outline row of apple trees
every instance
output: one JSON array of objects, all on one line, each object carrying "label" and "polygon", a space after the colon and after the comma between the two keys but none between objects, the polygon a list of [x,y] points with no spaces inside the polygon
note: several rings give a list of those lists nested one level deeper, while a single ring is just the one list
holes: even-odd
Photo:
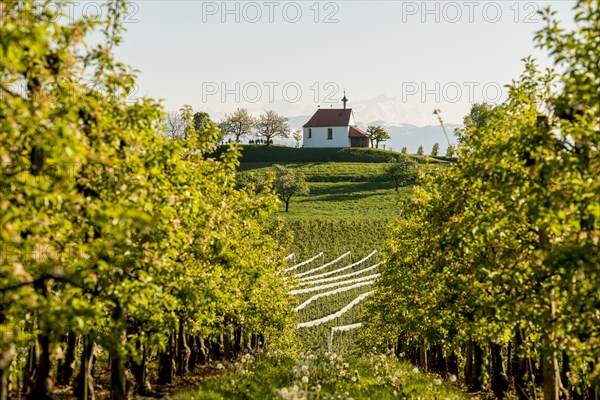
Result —
[{"label": "row of apple trees", "polygon": [[105,3],[104,20],[83,19],[68,23],[56,12],[69,8],[62,2],[2,1],[0,37],[1,54],[0,185],[1,255],[0,278],[0,400],[20,392],[30,399],[50,399],[54,384],[71,385],[79,399],[94,399],[95,371],[109,367],[112,399],[124,399],[131,387],[143,392],[150,389],[148,366],[157,367],[153,375],[164,383],[212,357],[234,357],[238,352],[284,341],[289,315],[288,299],[279,270],[284,263],[280,247],[269,235],[276,227],[260,222],[278,206],[272,193],[256,195],[235,188],[235,173],[239,152],[234,146],[216,159],[211,156],[219,132],[212,124],[197,132],[189,107],[181,111],[186,124],[186,140],[170,140],[162,132],[163,112],[159,103],[147,98],[131,99],[135,74],[112,56],[120,41],[127,4],[121,0]]},{"label": "row of apple trees", "polygon": [[598,398],[600,389],[600,163],[598,148],[600,140],[600,18],[599,1],[577,1],[574,31],[564,31],[549,8],[542,13],[547,25],[535,35],[538,47],[548,50],[557,70],[539,71],[532,59],[525,59],[525,72],[509,86],[508,100],[497,106],[475,105],[460,134],[459,161],[435,176],[423,178],[411,199],[404,202],[402,216],[391,230],[386,264],[380,267],[381,278],[368,306],[364,337],[370,344],[393,345],[398,352],[428,370],[460,376],[475,391],[490,387],[498,398],[504,398],[510,389],[520,399],[534,399],[542,393],[544,398]]}]

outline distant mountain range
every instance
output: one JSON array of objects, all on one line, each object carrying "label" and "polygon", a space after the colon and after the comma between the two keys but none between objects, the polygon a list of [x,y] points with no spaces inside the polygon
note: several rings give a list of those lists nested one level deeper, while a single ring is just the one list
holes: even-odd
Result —
[{"label": "distant mountain range", "polygon": [[[386,95],[380,95],[373,98],[355,101],[351,98],[347,106],[353,109],[357,124],[360,128],[365,130],[370,125],[378,125],[386,129],[392,138],[384,143],[386,147],[397,151],[406,146],[409,152],[415,153],[419,146],[423,144],[426,155],[430,151],[434,143],[440,143],[440,153],[445,154],[448,142],[441,127],[432,112],[423,112],[423,106],[419,109],[404,102],[399,98]],[[291,130],[301,129],[318,108],[342,108],[342,102],[323,104],[292,103],[281,100],[276,101],[249,108],[250,113],[257,116],[269,108],[285,116],[294,115],[288,118]],[[462,125],[447,123],[446,127],[450,142],[455,143],[454,129]],[[213,119],[218,120],[222,118],[224,114],[223,110],[212,112],[214,110],[204,110],[210,112]],[[295,146],[295,142],[292,138],[283,140],[277,139],[276,143]]]},{"label": "distant mountain range", "polygon": [[[409,153],[415,153],[420,145],[424,145],[425,153],[428,154],[435,143],[439,143],[440,147],[440,153],[444,154],[448,144],[447,140],[440,125],[417,126],[410,124],[389,124],[384,121],[371,121],[367,123],[357,121],[357,125],[365,131],[369,125],[377,125],[383,127],[390,134],[391,139],[381,144],[380,147],[385,143],[386,148],[398,151],[403,147],[407,147]],[[311,115],[304,115],[288,118],[289,124],[292,130],[299,129],[310,119]],[[454,124],[446,124],[446,128],[450,142],[456,144],[456,137],[454,134],[454,130],[462,125]],[[285,144],[290,145],[294,144],[293,140],[286,140]]]}]

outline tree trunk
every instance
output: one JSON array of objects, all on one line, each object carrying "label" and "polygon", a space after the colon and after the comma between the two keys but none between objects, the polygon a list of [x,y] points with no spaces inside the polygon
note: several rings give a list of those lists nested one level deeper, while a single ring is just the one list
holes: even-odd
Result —
[{"label": "tree trunk", "polygon": [[188,335],[188,345],[190,348],[191,352],[188,365],[189,371],[192,372],[194,371],[199,359],[200,355],[200,350],[198,346],[198,341],[196,336],[192,335]]},{"label": "tree trunk", "polygon": [[257,351],[259,350],[263,350],[265,347],[265,338],[263,334],[261,333],[259,333],[257,337],[258,340],[257,345]]},{"label": "tree trunk", "polygon": [[482,383],[481,381],[483,365],[483,350],[479,344],[474,341],[470,341],[467,345],[467,363],[465,371],[466,378],[466,382],[471,392],[477,392],[482,390]]},{"label": "tree trunk", "polygon": [[511,364],[511,374],[514,378],[515,389],[519,400],[529,400],[529,397],[525,378],[528,374],[527,361],[526,357],[522,355],[523,342],[524,338],[521,329],[517,327],[515,328],[514,349],[513,353],[514,353]]},{"label": "tree trunk", "polygon": [[555,351],[549,351],[542,355],[542,368],[543,376],[544,398],[546,400],[559,400],[560,396],[561,388],[560,370],[557,356]]},{"label": "tree trunk", "polygon": [[69,385],[74,372],[75,363],[76,337],[73,332],[69,332],[64,339],[67,346],[66,350],[65,359],[58,364],[57,373],[57,384],[60,385],[65,386]]},{"label": "tree trunk", "polygon": [[[570,371],[570,361],[568,355],[564,350],[562,354],[561,373],[561,381],[566,385],[565,388],[565,392],[568,393],[570,388],[568,376],[568,374]],[[572,395],[572,393],[569,394]]]},{"label": "tree trunk", "polygon": [[94,343],[91,339],[90,335],[86,335],[82,337],[82,342],[83,350],[82,348],[80,367],[79,373],[74,382],[73,392],[78,400],[95,400],[93,373],[93,369],[95,361],[94,348]]},{"label": "tree trunk", "polygon": [[481,346],[476,342],[474,342],[474,360],[473,371],[474,379],[472,389],[478,391],[482,390],[483,386],[482,382],[483,362],[483,350]]},{"label": "tree trunk", "polygon": [[394,353],[397,359],[398,358],[399,360],[402,349],[402,342],[401,337],[399,334],[396,341],[395,353]]},{"label": "tree trunk", "polygon": [[126,400],[127,396],[127,384],[125,366],[125,362],[121,353],[122,348],[126,339],[126,332],[123,326],[125,315],[125,311],[117,301],[113,315],[113,321],[115,325],[114,332],[114,345],[118,347],[112,351],[113,353],[111,357],[111,400]]},{"label": "tree trunk", "polygon": [[173,378],[175,367],[174,363],[173,350],[173,334],[170,334],[169,336],[167,348],[165,352],[161,352],[159,356],[158,375],[158,384],[164,385],[165,384],[171,384]]},{"label": "tree trunk", "polygon": [[504,371],[502,356],[501,351],[501,345],[494,343],[490,343],[491,362],[492,368],[492,389],[497,399],[503,400],[509,385],[508,379]]},{"label": "tree trunk", "polygon": [[187,344],[187,340],[185,332],[185,325],[182,319],[180,319],[179,322],[178,349],[178,355],[177,376],[183,376],[189,373],[189,363],[191,352],[191,350]]},{"label": "tree trunk", "polygon": [[222,360],[225,356],[224,334],[222,330],[221,331],[217,339],[216,344],[213,348],[214,348],[215,353],[215,358],[218,360]]},{"label": "tree trunk", "polygon": [[448,356],[447,361],[447,368],[449,373],[455,375],[458,379],[459,375],[459,367],[458,358],[455,351],[452,351],[450,355]]},{"label": "tree trunk", "polygon": [[8,400],[9,392],[9,388],[8,390],[9,384],[9,369],[7,368],[5,369],[0,370],[0,400]]},{"label": "tree trunk", "polygon": [[221,340],[224,351],[224,355],[225,359],[232,359],[233,357],[233,353],[231,336],[231,330],[229,327],[226,334],[224,330],[221,333],[220,340]]},{"label": "tree trunk", "polygon": [[[562,388],[562,384],[560,374],[560,369],[557,352],[553,349],[553,345],[555,338],[555,332],[550,328],[542,342],[545,344],[545,348],[542,352],[542,370],[543,376],[544,398],[546,400],[559,400]],[[550,304],[550,320],[555,319],[556,309],[555,301],[552,300]],[[552,299],[554,296],[554,289],[552,289],[550,295]]]},{"label": "tree trunk", "polygon": [[31,382],[30,390],[26,397],[27,400],[39,400],[54,399],[50,394],[53,388],[53,383],[51,375],[50,346],[50,340],[48,336],[44,334],[38,334],[37,338],[39,354],[37,358],[34,370],[31,376],[32,381]]},{"label": "tree trunk", "polygon": [[242,352],[243,348],[243,330],[241,326],[236,324],[234,330],[234,345],[233,347],[234,357],[236,357]]},{"label": "tree trunk", "polygon": [[148,354],[147,347],[148,346],[141,344],[137,350],[141,352],[142,356],[140,363],[137,363],[133,360],[130,368],[136,383],[135,388],[135,393],[142,395],[147,395],[153,392],[151,386],[148,376],[147,365],[147,358]]},{"label": "tree trunk", "polygon": [[465,355],[465,364],[464,368],[465,382],[468,386],[470,383],[473,379],[473,350],[472,341],[468,341],[466,344]]},{"label": "tree trunk", "polygon": [[204,341],[204,337],[199,337],[198,336],[197,341],[199,345],[199,355],[198,362],[202,365],[207,365],[210,360],[210,353],[208,348],[205,344]]},{"label": "tree trunk", "polygon": [[8,343],[3,343],[2,352],[0,355],[0,400],[7,400],[9,396],[9,384],[10,368],[14,358],[16,355],[16,347],[12,341]]},{"label": "tree trunk", "polygon": [[419,346],[419,350],[418,355],[419,353],[419,365],[423,370],[424,371],[428,371],[428,365],[427,352],[425,342],[426,341],[422,340]]}]

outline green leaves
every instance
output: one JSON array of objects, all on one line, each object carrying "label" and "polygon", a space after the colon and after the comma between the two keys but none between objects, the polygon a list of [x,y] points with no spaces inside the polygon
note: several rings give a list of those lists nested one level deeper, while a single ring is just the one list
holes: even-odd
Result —
[{"label": "green leaves", "polygon": [[423,178],[413,198],[403,204],[402,217],[393,228],[388,245],[389,261],[382,269],[382,276],[366,317],[372,330],[364,335],[369,338],[375,332],[385,332],[392,341],[401,336],[457,348],[467,341],[502,343],[507,341],[516,327],[523,328],[529,338],[525,346],[540,349],[541,358],[551,359],[559,354],[567,354],[572,370],[569,382],[562,383],[581,390],[587,385],[598,385],[599,372],[587,370],[586,363],[600,356],[597,305],[600,299],[596,286],[600,279],[598,268],[600,227],[598,218],[600,162],[598,154],[600,109],[597,95],[600,91],[599,64],[597,42],[600,11],[597,2],[579,1],[577,7],[579,24],[575,32],[559,30],[551,12],[544,13],[549,25],[535,36],[539,46],[549,50],[565,74],[559,76],[552,70],[540,72],[531,58],[525,59],[525,72],[510,85],[508,101],[495,107],[477,103],[465,119],[465,128],[460,133],[459,162],[439,174]]},{"label": "green leaves", "polygon": [[[56,338],[71,330],[79,334],[95,333],[98,343],[115,354],[127,355],[132,344],[119,334],[135,325],[127,340],[159,344],[182,321],[195,333],[206,334],[220,330],[227,324],[246,321],[248,332],[260,332],[274,336],[288,325],[289,304],[283,279],[275,272],[282,267],[284,254],[261,218],[275,210],[277,200],[271,195],[255,196],[234,187],[240,150],[232,146],[217,159],[211,157],[221,133],[207,116],[184,106],[179,115],[185,141],[171,140],[160,133],[164,114],[160,103],[143,97],[132,103],[127,97],[136,77],[129,68],[113,59],[112,48],[120,43],[121,18],[127,7],[123,1],[110,2],[103,32],[106,40],[92,48],[84,46],[95,26],[82,20],[69,27],[58,24],[53,11],[62,7],[44,7],[44,18],[35,17],[33,2],[4,2],[0,40],[3,56],[0,64],[3,118],[0,122],[0,158],[2,162],[0,211],[2,256],[0,267],[0,328],[15,335],[24,329],[23,321],[36,321],[26,328]],[[13,348],[15,341],[0,337],[0,351]],[[20,345],[32,345],[34,336],[27,336]],[[91,86],[84,83],[92,76],[95,80]]]}]

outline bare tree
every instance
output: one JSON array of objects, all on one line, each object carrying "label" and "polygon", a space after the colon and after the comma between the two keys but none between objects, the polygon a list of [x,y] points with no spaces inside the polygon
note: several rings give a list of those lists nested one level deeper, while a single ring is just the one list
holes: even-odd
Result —
[{"label": "bare tree", "polygon": [[167,113],[165,120],[163,122],[166,128],[165,133],[170,139],[175,140],[182,140],[186,138],[186,128],[187,124],[181,112],[176,111],[172,111]]},{"label": "bare tree", "polygon": [[254,128],[255,120],[249,113],[247,109],[243,108],[239,108],[231,114],[226,114],[223,120],[219,124],[219,128],[223,135],[231,135],[235,137],[235,141],[239,142],[241,136],[250,134]]},{"label": "bare tree", "polygon": [[265,139],[265,142],[268,147],[272,143],[272,139],[276,137],[281,137],[285,138],[289,137],[290,128],[289,127],[287,118],[272,110],[267,110],[258,117],[255,126],[256,135]]}]

